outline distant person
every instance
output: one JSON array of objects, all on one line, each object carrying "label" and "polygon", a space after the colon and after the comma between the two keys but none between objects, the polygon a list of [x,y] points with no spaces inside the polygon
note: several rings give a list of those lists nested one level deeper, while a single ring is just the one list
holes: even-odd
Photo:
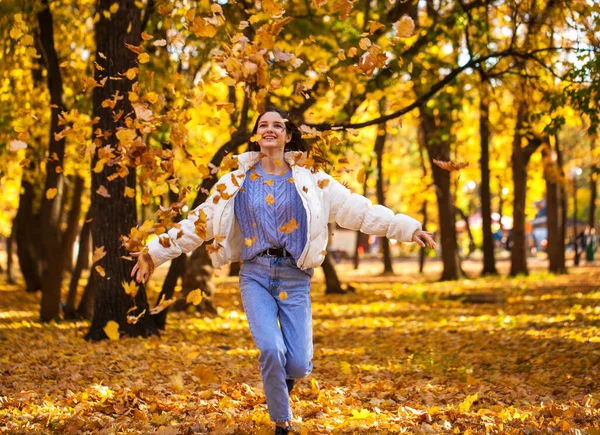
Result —
[{"label": "distant person", "polygon": [[243,260],[240,275],[240,291],[250,330],[260,353],[259,361],[270,418],[276,425],[275,434],[288,434],[292,417],[289,396],[295,381],[311,374],[313,352],[310,283],[314,268],[320,266],[325,257],[328,237],[328,222],[336,222],[342,227],[408,242],[413,241],[422,246],[436,247],[431,232],[422,231],[420,222],[402,214],[396,214],[382,205],[374,205],[365,197],[352,192],[317,167],[327,162],[301,138],[301,133],[289,114],[277,108],[269,108],[258,117],[252,133],[261,137],[249,145],[249,152],[237,156],[238,169],[220,179],[213,194],[175,227],[149,243],[143,252],[131,254],[139,258],[132,272],[138,282],[146,282],[158,265],[197,248],[204,242],[214,238],[211,256],[215,267],[220,267],[232,261]]}]

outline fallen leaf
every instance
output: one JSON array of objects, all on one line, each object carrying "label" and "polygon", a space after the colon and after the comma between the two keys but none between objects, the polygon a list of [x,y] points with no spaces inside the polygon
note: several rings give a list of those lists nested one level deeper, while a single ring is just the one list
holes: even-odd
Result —
[{"label": "fallen leaf", "polygon": [[119,329],[119,325],[117,322],[110,320],[103,329],[106,334],[110,340],[119,340],[120,336]]}]

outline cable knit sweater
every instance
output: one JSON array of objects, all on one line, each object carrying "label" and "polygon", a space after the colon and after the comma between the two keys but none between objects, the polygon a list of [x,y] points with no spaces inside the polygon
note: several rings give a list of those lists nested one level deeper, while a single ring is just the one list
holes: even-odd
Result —
[{"label": "cable knit sweater", "polygon": [[259,162],[247,175],[240,191],[236,196],[234,209],[236,220],[240,227],[244,241],[240,258],[244,261],[251,259],[265,250],[272,247],[283,247],[291,254],[296,261],[300,258],[306,242],[307,229],[306,214],[300,197],[295,188],[291,168],[284,174],[269,175],[263,169]]}]

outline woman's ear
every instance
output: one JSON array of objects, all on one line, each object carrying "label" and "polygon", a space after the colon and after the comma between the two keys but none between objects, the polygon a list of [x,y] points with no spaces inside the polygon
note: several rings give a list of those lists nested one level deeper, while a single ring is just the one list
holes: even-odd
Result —
[{"label": "woman's ear", "polygon": [[289,144],[292,138],[292,134],[291,133],[287,133],[286,141],[286,145],[288,142]]}]

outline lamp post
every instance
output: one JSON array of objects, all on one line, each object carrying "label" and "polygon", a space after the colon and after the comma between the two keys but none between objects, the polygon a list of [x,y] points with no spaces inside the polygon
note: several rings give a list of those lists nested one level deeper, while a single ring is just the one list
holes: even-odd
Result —
[{"label": "lamp post", "polygon": [[579,249],[577,237],[578,236],[577,225],[577,180],[578,176],[582,174],[582,169],[578,167],[573,167],[570,171],[573,181],[573,185],[574,215],[573,223],[574,239],[574,265],[579,267]]}]

